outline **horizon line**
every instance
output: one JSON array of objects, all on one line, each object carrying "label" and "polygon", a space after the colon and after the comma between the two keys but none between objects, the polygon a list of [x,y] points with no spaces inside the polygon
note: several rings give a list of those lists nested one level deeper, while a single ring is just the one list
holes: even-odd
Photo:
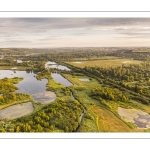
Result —
[{"label": "horizon line", "polygon": [[150,48],[150,46],[98,46],[92,47],[94,46],[89,47],[91,46],[86,47],[86,46],[77,47],[73,47],[67,46],[69,47],[65,46],[67,47],[0,47],[0,49],[14,48],[23,48],[32,49],[45,48],[47,49],[52,48]]}]

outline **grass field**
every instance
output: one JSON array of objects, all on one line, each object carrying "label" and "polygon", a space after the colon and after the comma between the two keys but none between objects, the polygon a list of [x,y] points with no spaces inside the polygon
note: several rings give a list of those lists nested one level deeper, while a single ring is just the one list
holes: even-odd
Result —
[{"label": "grass field", "polygon": [[[16,67],[14,66],[0,66],[0,70],[13,70],[11,69]],[[27,67],[21,66],[16,66],[17,69],[15,70],[19,70],[22,71],[26,70]]]},{"label": "grass field", "polygon": [[56,83],[52,77],[48,77],[48,82],[46,86],[50,87],[55,89],[64,87],[62,84]]},{"label": "grass field", "polygon": [[138,64],[142,63],[142,61],[127,59],[106,59],[104,60],[99,60],[83,61],[79,61],[82,63],[70,62],[65,62],[68,64],[72,65],[76,67],[84,68],[86,66],[94,67],[97,66],[109,67],[113,66],[111,67],[120,66],[123,64]]},{"label": "grass field", "polygon": [[101,132],[131,132],[132,130],[123,122],[118,118],[111,112],[104,108],[99,106],[97,106],[92,109],[94,113],[98,116],[98,120],[99,130]]}]

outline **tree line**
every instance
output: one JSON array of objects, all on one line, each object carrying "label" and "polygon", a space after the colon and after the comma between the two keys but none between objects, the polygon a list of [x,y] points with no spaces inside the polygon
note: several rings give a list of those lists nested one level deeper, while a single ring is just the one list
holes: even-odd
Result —
[{"label": "tree line", "polygon": [[46,106],[41,110],[28,117],[24,117],[16,119],[17,120],[12,120],[12,122],[14,125],[13,129],[15,133],[16,132],[53,132],[57,130],[61,131],[62,132],[71,132],[76,131],[77,128],[79,124],[79,117],[83,110],[83,107],[78,101],[69,99],[61,100],[61,99],[51,104]]}]

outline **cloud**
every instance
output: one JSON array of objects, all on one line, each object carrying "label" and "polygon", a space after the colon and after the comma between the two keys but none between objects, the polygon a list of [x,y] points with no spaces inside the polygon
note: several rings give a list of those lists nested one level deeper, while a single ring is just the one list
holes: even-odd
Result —
[{"label": "cloud", "polygon": [[2,28],[9,28],[13,30],[17,29],[20,30],[24,30],[26,31],[31,29],[35,31],[39,31],[59,29],[73,29],[84,28],[103,27],[114,27],[112,28],[120,27],[120,29],[124,29],[124,27],[143,26],[143,27],[148,26],[150,25],[150,18],[9,18],[5,19],[1,18],[0,21],[1,22],[0,25]]},{"label": "cloud", "polygon": [[84,42],[92,45],[94,43],[88,43],[93,41],[97,38],[101,37],[100,40],[105,39],[105,40],[109,38],[111,44],[111,39],[116,39],[119,43],[119,39],[128,39],[132,40],[137,38],[145,40],[150,38],[150,18],[0,18],[0,43],[3,42],[3,46],[7,46],[7,43],[21,46],[27,45],[26,43],[32,44],[34,46],[38,45],[42,45],[46,43],[48,45],[50,41],[53,41],[53,44],[58,43],[66,39],[66,42],[64,46],[67,46],[67,39],[74,40],[73,42],[77,44],[75,41],[81,37]]}]

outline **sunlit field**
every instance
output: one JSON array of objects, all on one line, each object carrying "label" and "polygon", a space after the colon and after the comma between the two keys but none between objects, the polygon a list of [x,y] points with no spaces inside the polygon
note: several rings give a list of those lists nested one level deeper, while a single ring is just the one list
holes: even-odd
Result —
[{"label": "sunlit field", "polygon": [[96,67],[94,66],[112,67],[121,66],[123,64],[127,64],[125,65],[130,64],[139,64],[143,62],[141,61],[129,59],[122,59],[118,58],[120,59],[114,59],[108,58],[104,60],[97,60],[85,61],[81,61],[67,62],[65,63],[72,65],[76,67],[84,68],[85,66]]}]

